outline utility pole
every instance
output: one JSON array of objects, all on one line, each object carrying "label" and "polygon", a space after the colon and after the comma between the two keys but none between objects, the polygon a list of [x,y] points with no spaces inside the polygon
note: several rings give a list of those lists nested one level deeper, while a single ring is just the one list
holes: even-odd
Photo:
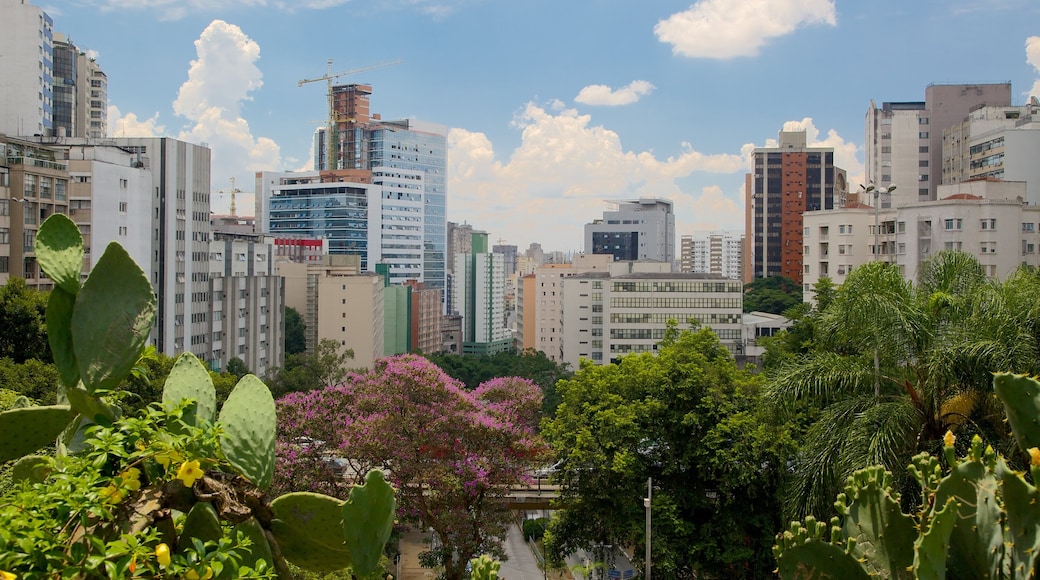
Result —
[{"label": "utility pole", "polygon": [[645,565],[645,580],[650,580],[651,576],[651,516],[652,494],[652,478],[648,478],[647,485],[647,495],[644,499],[644,504],[646,511],[646,528]]}]

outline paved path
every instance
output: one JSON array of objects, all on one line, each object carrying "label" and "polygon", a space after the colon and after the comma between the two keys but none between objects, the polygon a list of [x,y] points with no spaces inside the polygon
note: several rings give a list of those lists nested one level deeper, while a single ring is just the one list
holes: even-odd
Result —
[{"label": "paved path", "polygon": [[504,580],[542,580],[544,576],[537,559],[528,543],[524,540],[522,532],[518,526],[514,524],[509,528],[504,546],[508,559],[501,565],[499,577]]}]

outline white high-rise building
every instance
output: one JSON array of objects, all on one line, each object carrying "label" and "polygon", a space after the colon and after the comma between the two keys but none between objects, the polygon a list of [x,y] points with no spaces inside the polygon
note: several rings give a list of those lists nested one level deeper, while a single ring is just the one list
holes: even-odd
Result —
[{"label": "white high-rise building", "polygon": [[489,252],[488,234],[484,232],[473,232],[471,253],[456,253],[453,286],[453,302],[462,318],[463,336],[462,353],[467,354],[493,354],[507,350],[512,346],[511,334],[505,323],[504,295],[505,291],[505,267],[503,255]]},{"label": "white high-rise building", "polygon": [[722,232],[708,232],[694,235],[682,235],[681,240],[680,271],[684,272],[716,274],[726,278],[735,279],[740,279],[742,275],[742,259],[744,243],[744,236],[738,233]]},{"label": "white high-rise building", "polygon": [[[390,284],[401,284],[410,280],[424,283],[424,254],[423,250],[424,234],[424,171],[378,167],[372,170],[372,183],[380,187],[379,194],[374,200],[370,196],[368,256],[369,270],[374,272],[375,264],[382,263],[388,265]],[[378,221],[371,220],[378,215]]]},{"label": "white high-rise building", "polygon": [[28,4],[23,0],[0,0],[0,88],[0,134],[19,136],[46,135],[53,129],[53,20],[42,8]]}]

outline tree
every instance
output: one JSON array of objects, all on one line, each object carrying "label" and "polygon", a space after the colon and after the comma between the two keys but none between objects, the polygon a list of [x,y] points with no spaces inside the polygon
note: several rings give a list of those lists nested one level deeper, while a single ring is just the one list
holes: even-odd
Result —
[{"label": "tree", "polygon": [[1006,371],[1036,374],[1040,357],[1040,280],[1032,271],[1020,270],[1003,281],[988,281],[975,257],[961,252],[941,252],[923,264],[916,284],[905,281],[894,266],[877,261],[855,268],[818,318],[813,347],[804,354],[787,360],[769,374],[768,398],[783,410],[804,413],[807,405],[815,409],[813,422],[806,432],[790,488],[785,492],[787,516],[828,518],[833,510],[833,499],[850,474],[869,465],[882,465],[892,473],[905,498],[917,498],[905,467],[916,452],[937,452],[947,429],[966,442],[976,433],[999,450],[1009,449],[1012,440],[991,391],[991,372]]},{"label": "tree", "polygon": [[757,411],[762,378],[738,369],[729,353],[709,329],[679,331],[672,324],[657,352],[627,355],[617,364],[597,366],[585,361],[574,377],[557,385],[563,400],[554,418],[544,424],[543,434],[562,461],[557,477],[561,487],[560,507],[546,535],[546,547],[557,560],[579,549],[598,545],[635,546],[633,553],[638,560],[645,550],[643,499],[648,477],[653,481],[653,564],[657,577],[755,578],[768,576],[775,565],[770,550],[773,536],[782,526],[776,492],[794,446],[784,427],[776,427]]},{"label": "tree", "polygon": [[354,358],[353,350],[343,348],[336,340],[323,339],[318,343],[314,353],[300,353],[287,357],[285,367],[272,369],[267,380],[274,395],[278,397],[291,392],[306,391],[317,389],[341,383],[348,374],[348,362]]},{"label": "tree", "polygon": [[764,278],[757,278],[744,286],[743,308],[744,312],[758,311],[776,314],[780,314],[803,301],[802,288],[796,281],[784,276],[773,276]]},{"label": "tree", "polygon": [[424,355],[451,377],[463,382],[468,389],[474,389],[482,383],[496,377],[513,376],[529,379],[542,388],[543,398],[542,416],[552,417],[560,400],[556,390],[556,383],[561,379],[570,378],[573,374],[567,363],[557,363],[548,358],[544,352],[531,349],[518,353],[511,351],[501,352],[491,356],[456,355],[445,353],[433,353]]},{"label": "tree", "polygon": [[46,331],[46,310],[49,293],[34,290],[27,287],[24,279],[13,277],[0,289],[0,336],[0,358],[6,357],[11,359],[16,363],[22,363],[30,359],[36,359],[45,362],[52,362]]},{"label": "tree", "polygon": [[344,383],[316,391],[292,393],[278,401],[279,438],[275,488],[308,490],[334,494],[358,475],[376,466],[385,470],[396,487],[401,520],[432,528],[440,545],[423,555],[423,562],[443,566],[446,579],[462,579],[468,560],[481,554],[504,555],[501,544],[511,519],[505,499],[508,488],[525,480],[525,473],[544,457],[544,447],[533,430],[540,403],[540,390],[527,379],[498,378],[469,392],[426,359],[416,355],[403,355],[378,360],[373,370],[350,375]]},{"label": "tree", "polygon": [[61,381],[57,370],[53,364],[42,362],[34,358],[29,359],[20,364],[16,363],[11,358],[0,358],[0,385],[13,390],[43,405],[53,405],[56,401],[56,397]]},{"label": "tree", "polygon": [[302,353],[306,351],[305,330],[305,324],[301,315],[297,310],[291,307],[285,307],[285,332],[284,345],[285,355],[288,356]]},{"label": "tree", "polygon": [[251,373],[250,372],[244,361],[236,357],[232,357],[227,364],[227,372],[239,378]]}]

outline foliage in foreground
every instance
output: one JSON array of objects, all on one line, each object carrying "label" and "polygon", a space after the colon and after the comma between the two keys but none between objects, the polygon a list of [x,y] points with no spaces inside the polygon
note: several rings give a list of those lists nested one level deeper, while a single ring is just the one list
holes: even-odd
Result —
[{"label": "foliage in foreground", "polygon": [[870,578],[980,578],[1024,580],[1035,577],[1036,560],[1040,552],[1040,490],[1033,486],[1040,474],[1040,382],[1027,376],[997,373],[993,382],[997,395],[1003,403],[1021,450],[1030,456],[1032,482],[1008,466],[1006,459],[975,434],[966,455],[958,459],[955,450],[956,437],[948,431],[944,441],[945,469],[937,458],[925,453],[915,456],[908,470],[920,486],[921,500],[917,512],[903,513],[900,494],[893,487],[893,475],[880,466],[863,469],[850,476],[835,505],[839,515],[832,518],[829,525],[810,517],[792,523],[788,530],[778,536],[774,551],[782,579],[823,578],[865,579]]},{"label": "foliage in foreground", "polygon": [[511,520],[505,496],[510,487],[526,480],[526,473],[543,459],[544,447],[534,430],[541,398],[539,389],[529,381],[513,377],[495,379],[470,392],[427,360],[415,355],[402,355],[378,360],[373,370],[349,376],[344,384],[306,393],[292,393],[278,401],[279,426],[276,489],[316,491],[335,495],[359,475],[372,468],[385,469],[398,491],[400,521],[432,528],[440,545],[420,556],[426,567],[442,566],[447,579],[462,579],[468,559],[484,553],[502,557],[502,543]]},{"label": "foliage in foreground", "polygon": [[[368,473],[365,485],[352,487],[347,502],[318,494],[287,494],[269,502],[265,492],[273,477],[275,456],[275,403],[268,388],[252,374],[241,378],[218,413],[216,395],[208,370],[190,352],[178,357],[164,385],[161,405],[148,409],[145,417],[124,417],[111,399],[140,361],[155,314],[155,297],[145,275],[118,243],[110,244],[85,282],[80,282],[84,243],[75,225],[65,215],[55,214],[42,225],[35,243],[40,265],[55,283],[46,312],[49,344],[63,385],[56,406],[30,406],[22,398],[0,416],[0,461],[16,459],[11,476],[19,484],[0,501],[0,568],[3,577],[44,578],[58,571],[78,577],[121,577],[142,570],[153,576],[195,578],[277,575],[288,579],[286,559],[309,569],[328,570],[350,567],[359,577],[374,574],[392,525],[395,507],[393,491],[378,472]],[[57,439],[57,458],[27,455]]]},{"label": "foliage in foreground", "polygon": [[679,332],[673,324],[655,355],[649,353],[626,355],[619,363],[602,366],[584,363],[572,380],[558,384],[563,400],[554,419],[544,422],[543,434],[562,461],[556,479],[562,487],[559,508],[544,538],[548,554],[557,561],[577,550],[599,545],[632,546],[638,569],[645,551],[644,508],[648,477],[653,479],[653,566],[660,577],[766,578],[775,566],[770,550],[774,535],[781,527],[777,489],[792,451],[791,437],[784,427],[776,427],[758,411],[761,377],[738,369],[728,351],[709,329]]}]

